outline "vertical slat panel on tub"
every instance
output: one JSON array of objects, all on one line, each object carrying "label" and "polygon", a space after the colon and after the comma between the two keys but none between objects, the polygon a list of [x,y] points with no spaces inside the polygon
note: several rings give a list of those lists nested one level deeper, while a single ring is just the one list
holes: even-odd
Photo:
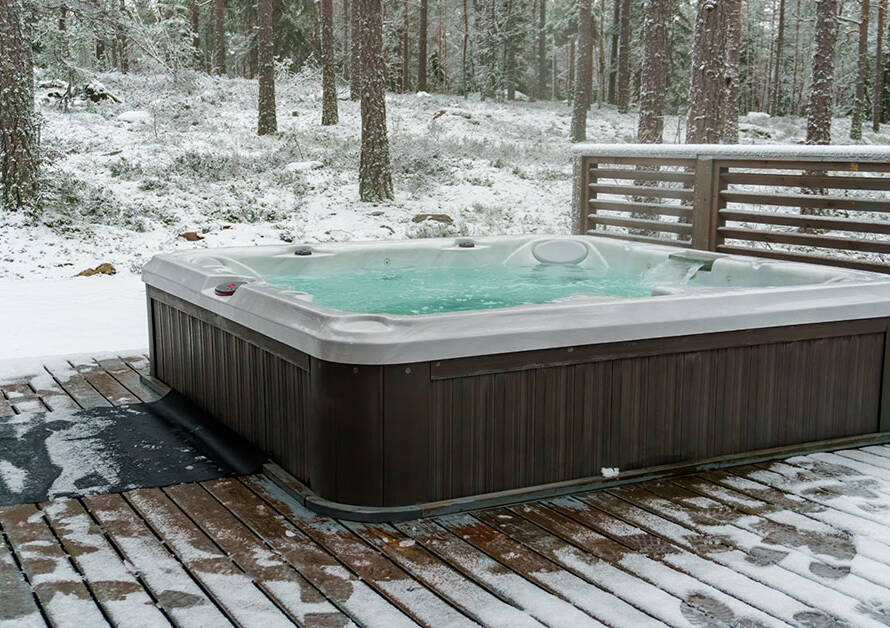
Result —
[{"label": "vertical slat panel on tub", "polygon": [[577,365],[573,367],[574,384],[573,389],[573,399],[574,407],[570,434],[571,442],[571,461],[568,469],[569,477],[581,477],[598,475],[603,466],[607,466],[605,456],[608,451],[611,437],[612,377],[612,361]]},{"label": "vertical slat panel on tub", "polygon": [[153,303],[153,318],[155,329],[155,358],[158,377],[230,429],[258,446],[299,479],[307,481],[304,425],[307,409],[307,373],[302,366],[220,327],[220,321],[207,312],[184,303],[185,312],[159,299],[174,300],[168,295],[163,295]]},{"label": "vertical slat panel on tub", "polygon": [[882,370],[881,403],[879,421],[879,427],[880,431],[890,431],[890,325],[885,329],[884,336],[884,350]]},{"label": "vertical slat panel on tub", "polygon": [[310,367],[311,397],[307,435],[310,486],[319,494],[328,499],[356,505],[381,505],[383,500],[383,469],[382,368],[378,366],[339,364],[312,358]]},{"label": "vertical slat panel on tub", "polygon": [[434,479],[430,465],[432,383],[430,379],[430,362],[408,364],[382,366],[383,388],[383,505],[396,505],[434,500]]}]

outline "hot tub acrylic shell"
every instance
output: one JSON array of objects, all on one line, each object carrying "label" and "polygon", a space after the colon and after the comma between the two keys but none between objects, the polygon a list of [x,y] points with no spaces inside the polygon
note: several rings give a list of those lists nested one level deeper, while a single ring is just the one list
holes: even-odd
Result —
[{"label": "hot tub acrylic shell", "polygon": [[[629,471],[684,464],[826,440],[890,432],[888,321],[890,317],[890,278],[856,271],[635,244],[593,236],[476,238],[471,249],[452,239],[310,245],[311,255],[295,255],[296,246],[212,249],[157,256],[146,267],[153,375],[182,393],[246,439],[261,447],[275,462],[321,500],[364,518],[369,512],[465,498],[502,491],[532,491],[596,478],[604,466]],[[661,296],[629,299],[591,298],[560,303],[420,316],[348,313],[318,306],[307,297],[267,285],[262,278],[316,264],[329,269],[441,264],[572,263],[629,274],[655,267],[673,254],[711,262],[686,287],[666,287]],[[229,298],[215,295],[217,284],[246,281]]]}]

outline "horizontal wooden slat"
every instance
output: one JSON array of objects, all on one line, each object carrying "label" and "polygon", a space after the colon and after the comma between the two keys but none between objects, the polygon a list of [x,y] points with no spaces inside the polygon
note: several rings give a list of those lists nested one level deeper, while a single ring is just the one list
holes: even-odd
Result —
[{"label": "horizontal wooden slat", "polygon": [[720,210],[720,217],[725,220],[777,225],[796,226],[809,228],[871,233],[890,234],[890,221],[884,222],[860,221],[834,217],[806,216],[794,214],[735,210]]},{"label": "horizontal wooden slat", "polygon": [[830,256],[825,256],[787,251],[777,251],[738,246],[719,245],[715,248],[719,252],[738,255],[747,255],[772,259],[802,262],[883,273],[890,273],[890,263],[888,265],[861,260],[847,259]]},{"label": "horizontal wooden slat", "polygon": [[645,157],[623,157],[619,156],[609,157],[602,156],[598,157],[587,157],[587,162],[594,165],[599,164],[634,165],[663,166],[677,166],[694,167],[695,163],[695,159],[683,158]]},{"label": "horizontal wooden slat", "polygon": [[694,174],[683,172],[659,170],[657,171],[643,171],[632,168],[619,169],[592,167],[590,173],[592,179],[620,179],[646,181],[658,181],[688,183],[691,184],[694,182]]},{"label": "horizontal wooden slat", "polygon": [[604,194],[615,194],[639,197],[673,198],[687,200],[692,200],[694,196],[694,192],[690,189],[662,188],[656,187],[625,185],[627,186],[617,185],[592,184],[588,186],[591,193]]},{"label": "horizontal wooden slat", "polygon": [[827,161],[811,160],[755,159],[750,160],[740,159],[715,160],[715,167],[728,168],[763,169],[788,170],[833,171],[890,172],[890,161],[886,162]]},{"label": "horizontal wooden slat", "polygon": [[865,200],[845,198],[837,198],[815,195],[800,195],[765,193],[741,192],[724,191],[720,193],[722,199],[728,202],[773,206],[805,207],[831,209],[843,209],[857,211],[890,212],[890,202],[886,201]]},{"label": "horizontal wooden slat", "polygon": [[588,204],[591,210],[604,210],[636,213],[654,215],[676,216],[681,217],[691,217],[693,208],[685,206],[670,204],[663,204],[638,203],[626,201],[590,199]]},{"label": "horizontal wooden slat", "polygon": [[792,244],[815,247],[890,254],[890,242],[807,234],[722,227],[718,229],[723,238],[785,244]]},{"label": "horizontal wooden slat", "polygon": [[629,234],[624,234],[607,231],[588,230],[587,235],[610,237],[609,238],[653,244],[658,244],[682,247],[687,247],[691,246],[691,240],[671,240],[654,237],[641,236]]},{"label": "horizontal wooden slat", "polygon": [[681,223],[671,223],[663,221],[614,217],[595,214],[591,214],[588,218],[588,222],[598,224],[647,230],[665,232],[685,234],[691,234],[692,229],[692,225]]},{"label": "horizontal wooden slat", "polygon": [[776,174],[745,172],[729,172],[721,175],[721,180],[727,184],[737,184],[788,187],[798,187],[816,189],[822,188],[833,189],[871,190],[890,190],[890,177],[861,177],[839,176],[819,176],[784,174]]}]

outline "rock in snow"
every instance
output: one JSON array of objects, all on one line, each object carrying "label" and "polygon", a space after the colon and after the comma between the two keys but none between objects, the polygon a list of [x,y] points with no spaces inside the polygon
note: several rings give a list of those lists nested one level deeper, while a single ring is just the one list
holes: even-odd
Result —
[{"label": "rock in snow", "polygon": [[147,123],[151,121],[152,117],[149,112],[141,110],[135,110],[133,111],[129,111],[123,112],[117,116],[118,120],[129,123]]},{"label": "rock in snow", "polygon": [[178,234],[178,237],[191,242],[199,241],[205,239],[194,231],[188,231],[190,232],[185,232]]},{"label": "rock in snow", "polygon": [[81,271],[77,276],[82,276],[87,277],[99,274],[109,275],[113,275],[117,272],[114,266],[109,263],[103,263],[94,268]]},{"label": "rock in snow", "polygon": [[412,220],[414,223],[418,223],[429,220],[446,224],[453,224],[453,219],[446,214],[426,213],[421,213],[414,216]]},{"label": "rock in snow", "polygon": [[318,169],[323,167],[323,163],[319,161],[304,161],[302,162],[292,162],[285,165],[285,171],[292,173],[303,172],[309,170]]}]

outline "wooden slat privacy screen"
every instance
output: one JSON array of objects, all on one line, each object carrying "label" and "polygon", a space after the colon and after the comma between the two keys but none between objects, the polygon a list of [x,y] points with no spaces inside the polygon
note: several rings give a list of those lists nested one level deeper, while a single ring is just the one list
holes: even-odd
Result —
[{"label": "wooden slat privacy screen", "polygon": [[890,148],[821,146],[621,145],[580,145],[576,146],[574,232],[728,253],[825,264],[890,273]]}]

